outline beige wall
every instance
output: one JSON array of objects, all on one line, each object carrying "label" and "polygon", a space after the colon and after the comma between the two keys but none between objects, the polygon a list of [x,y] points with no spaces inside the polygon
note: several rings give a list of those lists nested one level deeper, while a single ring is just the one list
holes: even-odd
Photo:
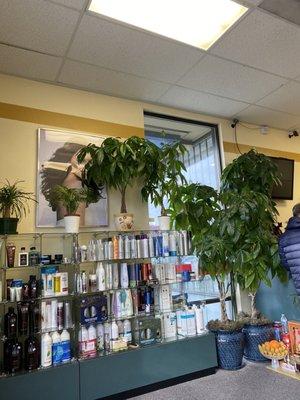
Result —
[{"label": "beige wall", "polygon": [[[11,180],[20,179],[25,181],[24,188],[30,191],[35,191],[36,184],[37,144],[37,127],[48,127],[61,128],[55,112],[76,123],[76,117],[82,117],[81,126],[89,126],[88,132],[95,127],[94,134],[111,135],[115,128],[117,136],[128,136],[133,129],[138,128],[134,133],[142,134],[143,128],[143,111],[146,110],[218,124],[220,133],[220,141],[227,145],[234,142],[234,136],[228,120],[169,108],[76,90],[32,81],[0,74],[0,132],[0,145],[1,153],[0,162],[1,180],[7,178]],[[300,138],[288,139],[287,132],[271,129],[267,135],[261,135],[258,130],[250,130],[243,127],[238,127],[238,141],[242,144],[267,149],[273,149],[272,155],[282,155],[282,152],[287,152],[286,156],[292,155],[297,157],[295,172],[295,181],[294,202],[287,201],[278,203],[280,214],[279,220],[285,222],[289,217],[292,204],[300,200],[300,147],[297,143]],[[128,194],[128,209],[136,215],[136,228],[141,228],[147,226],[147,204],[142,204],[137,190],[130,190]],[[19,232],[33,231],[35,227],[35,213],[33,209],[29,216],[21,222]],[[111,192],[109,204],[110,223],[114,213],[119,211],[119,198]],[[21,114],[8,112],[6,107],[1,107],[1,103],[28,107]],[[223,163],[227,163],[237,156],[237,151],[230,150],[222,154]],[[52,112],[47,117],[47,121],[53,117],[53,124],[42,124],[43,117],[41,110]],[[101,133],[99,129],[99,125],[95,125],[95,121],[103,121]],[[38,123],[30,122],[36,116]],[[109,229],[113,229],[112,222]]]}]

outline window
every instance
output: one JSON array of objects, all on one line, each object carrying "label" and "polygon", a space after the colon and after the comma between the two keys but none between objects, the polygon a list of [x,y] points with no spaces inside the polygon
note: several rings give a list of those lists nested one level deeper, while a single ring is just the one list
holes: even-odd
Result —
[{"label": "window", "polygon": [[[163,143],[171,143],[179,140],[188,148],[183,160],[186,170],[185,175],[188,183],[199,183],[211,186],[217,189],[219,188],[221,168],[217,126],[158,114],[145,112],[145,137],[160,147]],[[203,280],[177,284],[172,288],[174,298],[184,292],[187,302],[206,302],[206,318],[207,320],[220,318],[217,284],[208,276],[204,276]],[[157,218],[160,214],[160,209],[155,207],[149,200],[148,207],[150,220],[150,224],[154,227],[158,227],[158,223]],[[184,262],[192,263],[193,269],[198,267],[198,260],[195,256],[184,257]],[[227,301],[229,316],[231,315],[231,300]],[[181,290],[184,284],[184,291]]]}]

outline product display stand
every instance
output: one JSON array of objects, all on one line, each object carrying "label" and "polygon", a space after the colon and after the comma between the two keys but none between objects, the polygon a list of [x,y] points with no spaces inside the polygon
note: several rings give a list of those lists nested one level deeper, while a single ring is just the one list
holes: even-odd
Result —
[{"label": "product display stand", "polygon": [[[203,305],[187,303],[189,290],[194,287],[199,278],[197,269],[189,263],[190,246],[187,232],[164,231],[140,231],[136,232],[82,232],[78,234],[50,233],[23,234],[1,237],[0,307],[2,344],[0,352],[0,365],[2,373],[0,380],[0,393],[8,393],[16,399],[27,399],[24,388],[28,387],[28,398],[32,399],[31,386],[40,387],[44,394],[43,399],[53,398],[96,399],[171,380],[190,374],[213,372],[217,364],[214,335],[205,331]],[[55,397],[50,387],[55,387]],[[98,376],[105,376],[101,383]]]}]

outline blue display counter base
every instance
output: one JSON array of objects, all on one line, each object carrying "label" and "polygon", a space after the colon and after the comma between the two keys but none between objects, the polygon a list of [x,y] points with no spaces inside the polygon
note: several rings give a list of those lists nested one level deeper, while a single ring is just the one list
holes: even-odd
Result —
[{"label": "blue display counter base", "polygon": [[131,396],[168,386],[209,374],[214,373],[217,366],[217,358],[214,334],[208,333],[201,336],[155,345],[121,353],[118,353],[89,360],[76,361],[62,366],[21,374],[14,376],[0,378],[0,400],[94,400],[106,398],[125,399]]},{"label": "blue display counter base", "polygon": [[217,367],[217,360],[215,338],[213,334],[209,333],[204,335],[182,340],[170,342],[142,348],[135,350],[89,360],[80,361],[80,400],[94,400],[110,396],[119,394],[119,398],[127,398],[120,394],[136,389],[148,387],[148,390],[153,385],[166,381],[207,370],[213,369]]}]

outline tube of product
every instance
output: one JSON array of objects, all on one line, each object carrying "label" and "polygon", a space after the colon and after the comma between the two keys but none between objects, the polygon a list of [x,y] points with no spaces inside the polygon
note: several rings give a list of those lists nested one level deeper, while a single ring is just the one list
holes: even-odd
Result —
[{"label": "tube of product", "polygon": [[168,257],[169,255],[169,236],[168,232],[164,232],[162,233],[163,249],[163,255],[164,257]]},{"label": "tube of product", "polygon": [[41,304],[41,329],[43,332],[46,328],[46,302],[43,301]]},{"label": "tube of product", "polygon": [[113,257],[111,258],[115,259],[118,259],[119,257],[119,245],[118,238],[119,237],[115,236],[112,238],[113,250]]},{"label": "tube of product", "polygon": [[177,256],[176,239],[175,233],[174,232],[170,232],[169,237],[169,255],[172,256]]},{"label": "tube of product", "polygon": [[114,263],[113,265],[112,263],[112,278],[113,276],[112,287],[114,289],[118,289],[119,285],[119,277],[118,264]]},{"label": "tube of product", "polygon": [[51,303],[51,328],[52,330],[56,330],[57,328],[57,315],[58,301],[56,300],[52,300]]},{"label": "tube of product", "polygon": [[104,252],[103,243],[102,239],[98,239],[100,240],[97,240],[97,244],[96,249],[97,247],[97,261],[100,261],[104,259]]},{"label": "tube of product", "polygon": [[137,241],[135,237],[133,236],[130,241],[131,258],[133,258],[133,259],[138,257],[137,252]]},{"label": "tube of product", "polygon": [[14,244],[15,243],[8,243],[6,247],[7,261],[7,265],[9,268],[14,267],[15,256],[15,252],[16,248]]},{"label": "tube of product", "polygon": [[154,244],[153,237],[154,236],[150,235],[148,237],[149,254],[149,256],[150,258],[155,257]]},{"label": "tube of product", "polygon": [[69,329],[72,328],[73,324],[72,317],[71,308],[71,304],[69,302],[65,302],[64,307],[64,327],[65,329]]},{"label": "tube of product", "polygon": [[51,302],[52,301],[47,301],[46,304],[46,320],[45,329],[47,330],[51,330],[52,320]]},{"label": "tube of product", "polygon": [[15,297],[17,302],[21,301],[22,299],[22,286],[17,286],[13,289],[15,289]]},{"label": "tube of product", "polygon": [[57,305],[57,328],[58,330],[62,330],[64,327],[64,306],[63,302],[59,302]]},{"label": "tube of product", "polygon": [[148,242],[148,238],[147,235],[143,234],[145,235],[141,235],[141,257],[144,258],[148,258],[149,256]]}]

